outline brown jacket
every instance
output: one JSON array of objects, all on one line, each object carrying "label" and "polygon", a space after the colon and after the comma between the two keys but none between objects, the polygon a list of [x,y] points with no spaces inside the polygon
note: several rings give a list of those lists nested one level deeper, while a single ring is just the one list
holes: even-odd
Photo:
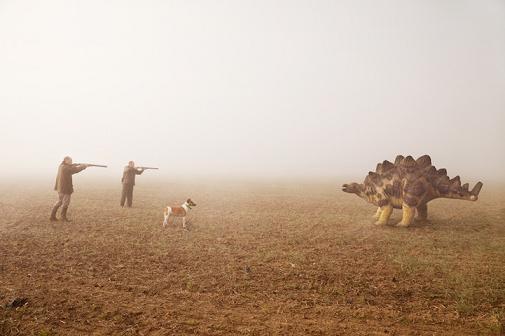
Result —
[{"label": "brown jacket", "polygon": [[124,169],[123,176],[121,180],[122,183],[128,185],[135,185],[135,176],[143,173],[143,170],[139,170],[139,169],[126,166]]},{"label": "brown jacket", "polygon": [[61,163],[58,169],[58,173],[56,179],[54,190],[58,191],[58,193],[68,194],[72,194],[74,192],[72,180],[72,175],[77,173],[85,169],[85,166],[75,166],[64,163]]}]

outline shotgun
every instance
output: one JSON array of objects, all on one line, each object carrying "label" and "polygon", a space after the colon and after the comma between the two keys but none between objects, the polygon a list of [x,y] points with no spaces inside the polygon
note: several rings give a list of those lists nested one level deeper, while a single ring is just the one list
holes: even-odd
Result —
[{"label": "shotgun", "polygon": [[71,165],[73,166],[86,165],[88,167],[96,167],[107,168],[107,166],[105,165],[92,164],[84,163],[76,163]]}]

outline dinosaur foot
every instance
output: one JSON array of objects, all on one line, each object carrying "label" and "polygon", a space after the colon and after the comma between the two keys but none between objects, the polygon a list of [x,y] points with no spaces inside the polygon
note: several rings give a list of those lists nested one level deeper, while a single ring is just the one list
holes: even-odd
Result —
[{"label": "dinosaur foot", "polygon": [[374,225],[379,226],[384,226],[388,224],[387,222],[378,220],[378,221],[375,222]]}]

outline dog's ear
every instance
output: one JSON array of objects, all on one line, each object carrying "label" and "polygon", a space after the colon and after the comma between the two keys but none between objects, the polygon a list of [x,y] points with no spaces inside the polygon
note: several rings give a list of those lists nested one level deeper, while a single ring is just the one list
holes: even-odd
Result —
[{"label": "dog's ear", "polygon": [[192,202],[190,198],[188,198],[186,202],[191,203]]}]

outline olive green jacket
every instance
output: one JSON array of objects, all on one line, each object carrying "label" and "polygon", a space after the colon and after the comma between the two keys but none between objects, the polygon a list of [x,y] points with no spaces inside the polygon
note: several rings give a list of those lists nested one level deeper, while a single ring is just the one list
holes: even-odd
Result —
[{"label": "olive green jacket", "polygon": [[70,165],[65,163],[61,163],[58,169],[54,190],[58,191],[58,193],[68,194],[72,194],[74,192],[72,179],[72,175],[78,173],[86,168],[86,166],[80,165]]},{"label": "olive green jacket", "polygon": [[143,173],[143,170],[139,170],[139,169],[127,166],[124,169],[123,175],[121,181],[123,184],[128,185],[135,185],[135,176]]}]

